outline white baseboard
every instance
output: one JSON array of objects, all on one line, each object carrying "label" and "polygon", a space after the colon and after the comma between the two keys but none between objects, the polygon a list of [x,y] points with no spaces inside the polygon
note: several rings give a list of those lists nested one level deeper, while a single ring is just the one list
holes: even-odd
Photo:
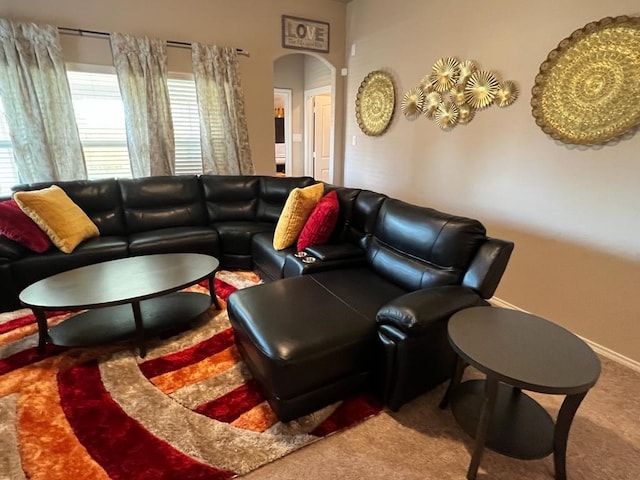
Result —
[{"label": "white baseboard", "polygon": [[[597,353],[635,371],[640,372],[640,362],[634,360],[618,353],[610,349],[588,339],[578,335],[583,340]],[[497,307],[513,309],[528,313],[524,310],[516,306],[496,297],[493,297],[488,301],[493,305]]]}]

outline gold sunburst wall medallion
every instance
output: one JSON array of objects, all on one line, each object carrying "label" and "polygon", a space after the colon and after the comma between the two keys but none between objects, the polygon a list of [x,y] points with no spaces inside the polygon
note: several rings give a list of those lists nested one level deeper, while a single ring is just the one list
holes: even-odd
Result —
[{"label": "gold sunburst wall medallion", "polygon": [[533,117],[543,132],[564,143],[579,145],[598,145],[607,143],[637,128],[640,122],[640,17],[619,16],[604,18],[596,22],[589,23],[561,41],[556,49],[552,50],[541,65],[532,90],[531,104]]},{"label": "gold sunburst wall medallion", "polygon": [[395,90],[393,80],[390,74],[379,70],[370,73],[366,75],[359,88],[356,98],[356,117],[359,127],[366,135],[375,136],[381,135],[388,127],[393,116],[395,105]]},{"label": "gold sunburst wall medallion", "polygon": [[[420,88],[424,96],[422,111],[425,117],[436,120],[437,125],[444,130],[450,130],[458,124],[466,124],[475,118],[476,111],[490,107],[494,103],[501,107],[509,106],[517,99],[519,91],[516,83],[510,80],[500,81],[496,72],[480,69],[475,61],[467,59],[462,61],[455,57],[442,57],[433,64],[430,72],[424,75],[420,81]],[[414,117],[412,99],[406,98],[406,106],[402,109],[407,117]],[[414,89],[404,95],[415,96]]]}]

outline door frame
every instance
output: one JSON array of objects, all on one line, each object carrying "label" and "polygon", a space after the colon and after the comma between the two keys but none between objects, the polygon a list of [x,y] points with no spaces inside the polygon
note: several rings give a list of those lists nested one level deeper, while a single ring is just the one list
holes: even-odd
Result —
[{"label": "door frame", "polygon": [[[292,89],[284,88],[274,88],[274,94],[282,95],[284,98],[284,122],[285,144],[285,176],[292,176],[292,123],[291,119],[292,113]],[[274,168],[275,166],[275,150],[274,152]]]},{"label": "door frame", "polygon": [[332,184],[334,180],[334,158],[335,100],[333,96],[332,88],[329,84],[328,86],[311,89],[304,91],[304,149],[305,153],[304,158],[304,175],[313,176],[314,172],[313,155],[314,120],[313,103],[314,97],[321,94],[329,94],[331,97],[331,107],[332,109],[330,135],[330,151],[329,174],[329,180]]}]

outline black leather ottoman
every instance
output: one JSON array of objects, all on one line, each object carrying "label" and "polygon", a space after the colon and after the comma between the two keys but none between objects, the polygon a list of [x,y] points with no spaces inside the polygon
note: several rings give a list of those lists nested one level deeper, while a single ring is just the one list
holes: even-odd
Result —
[{"label": "black leather ottoman", "polygon": [[366,386],[375,363],[374,359],[377,337],[375,319],[365,317],[334,296],[309,275],[281,280],[237,291],[228,298],[228,314],[234,330],[236,342],[251,372],[262,387],[266,398],[280,420],[286,422],[312,412]]}]

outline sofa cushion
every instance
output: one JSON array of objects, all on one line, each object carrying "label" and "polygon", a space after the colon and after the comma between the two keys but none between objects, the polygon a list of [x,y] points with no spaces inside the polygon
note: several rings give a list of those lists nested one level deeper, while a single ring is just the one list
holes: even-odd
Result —
[{"label": "sofa cushion", "polygon": [[55,274],[75,268],[128,256],[127,237],[113,236],[99,236],[84,241],[69,255],[64,253],[57,249],[51,249],[43,253],[28,253],[21,258],[12,262],[11,269],[16,290],[20,291],[36,281]]},{"label": "sofa cushion", "polygon": [[335,191],[331,191],[322,197],[314,208],[302,229],[297,241],[297,250],[302,251],[309,246],[323,244],[328,241],[335,227],[338,218],[339,208],[338,198]]},{"label": "sofa cushion", "polygon": [[201,187],[197,176],[166,176],[119,180],[121,188],[126,222],[129,233],[149,231],[181,226],[202,226],[206,224],[206,215],[204,203],[201,193]]},{"label": "sofa cushion", "polygon": [[211,228],[207,227],[189,226],[181,226],[135,233],[129,237],[129,250],[131,255],[141,255],[163,253],[200,253],[218,257],[220,253],[219,244],[219,237],[217,232]]},{"label": "sofa cushion", "polygon": [[386,195],[366,190],[360,190],[354,191],[350,189],[339,188],[337,191],[340,202],[340,211],[338,223],[330,241],[333,242],[347,242],[355,244],[366,250],[369,239],[373,232],[378,214],[383,202],[387,199]]},{"label": "sofa cushion", "polygon": [[294,188],[291,192],[288,197],[276,226],[273,241],[273,246],[277,251],[292,246],[296,241],[309,216],[325,191],[322,183],[317,184],[303,188]]},{"label": "sofa cushion", "polygon": [[243,221],[227,221],[225,222],[216,222],[210,225],[219,233],[222,252],[226,254],[237,254],[250,255],[252,246],[252,238],[256,233],[265,232],[273,233],[274,228],[274,224],[267,222]]},{"label": "sofa cushion", "polygon": [[234,176],[212,175],[202,175],[200,179],[203,189],[207,213],[207,222],[243,221],[247,222],[255,220],[258,202],[259,182],[259,176]]},{"label": "sofa cushion", "polygon": [[83,240],[100,235],[98,228],[78,205],[74,203],[60,187],[53,185],[43,190],[15,192],[14,197],[15,201],[20,207],[49,237],[54,244],[65,253],[71,253]]},{"label": "sofa cushion", "polygon": [[309,274],[318,283],[334,296],[341,299],[353,309],[368,318],[375,319],[378,309],[391,300],[407,293],[405,289],[379,275],[371,269],[366,267],[353,267],[325,271]]},{"label": "sofa cushion", "polygon": [[417,206],[393,199],[386,199],[380,210],[374,232],[367,250],[367,259],[372,269],[389,280],[408,290],[414,290],[429,287],[460,284],[466,270],[473,257],[486,238],[484,226],[476,220],[443,213],[433,209]]},{"label": "sofa cushion", "polygon": [[290,177],[264,176],[259,178],[259,197],[256,214],[258,221],[268,221],[277,223],[285,203],[291,191],[295,188],[302,188],[316,183],[314,179],[310,177]]},{"label": "sofa cushion", "polygon": [[291,247],[281,250],[275,250],[273,247],[273,232],[263,232],[255,234],[252,238],[252,249],[253,267],[264,280],[273,280],[282,278],[285,275],[283,271],[287,255],[295,252],[295,248]]},{"label": "sofa cushion", "polygon": [[0,202],[0,234],[10,239],[23,245],[33,251],[41,253],[49,249],[51,245],[51,241],[45,232],[29,217],[24,213],[13,199]]}]

